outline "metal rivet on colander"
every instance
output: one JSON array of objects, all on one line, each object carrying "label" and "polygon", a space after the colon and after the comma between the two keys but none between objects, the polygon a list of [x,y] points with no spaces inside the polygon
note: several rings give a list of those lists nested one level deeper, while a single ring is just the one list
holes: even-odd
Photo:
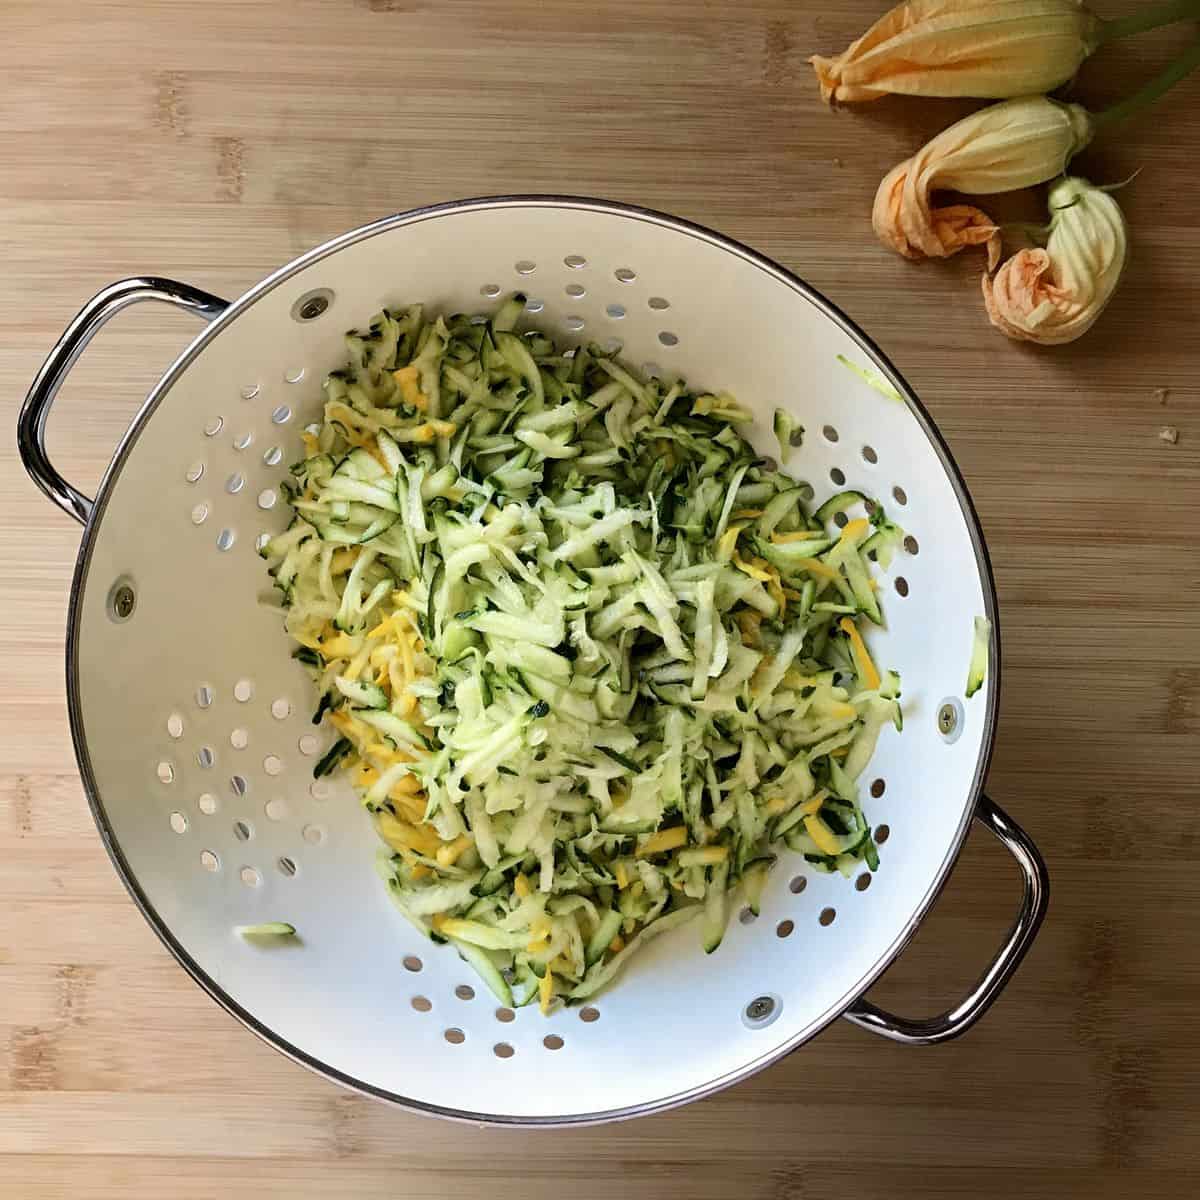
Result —
[{"label": "metal rivet on colander", "polygon": [[128,620],[132,615],[136,606],[136,594],[130,583],[126,581],[118,581],[111,590],[109,600],[109,613],[113,620],[121,622]]},{"label": "metal rivet on colander", "polygon": [[333,293],[327,289],[320,289],[305,294],[298,299],[294,305],[292,311],[293,319],[302,322],[312,321],[324,314],[329,308],[333,299]]},{"label": "metal rivet on colander", "polygon": [[762,994],[752,999],[744,1008],[741,1015],[742,1022],[749,1030],[761,1030],[777,1020],[782,1010],[783,1005],[780,996],[773,994]]},{"label": "metal rivet on colander", "polygon": [[961,701],[954,697],[949,697],[943,701],[937,710],[936,722],[938,731],[943,740],[951,744],[957,741],[962,732],[964,713]]}]

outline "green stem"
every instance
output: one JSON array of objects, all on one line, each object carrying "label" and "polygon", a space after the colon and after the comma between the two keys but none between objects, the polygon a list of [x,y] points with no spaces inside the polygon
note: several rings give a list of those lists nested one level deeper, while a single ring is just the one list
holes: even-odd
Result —
[{"label": "green stem", "polygon": [[1200,39],[1192,47],[1172,63],[1169,67],[1132,95],[1112,106],[1094,115],[1093,122],[1096,130],[1121,122],[1153,103],[1200,65]]},{"label": "green stem", "polygon": [[1158,6],[1152,6],[1127,17],[1104,22],[1100,41],[1104,43],[1140,33],[1162,26],[1190,18],[1200,17],[1200,2],[1196,0],[1168,0]]}]

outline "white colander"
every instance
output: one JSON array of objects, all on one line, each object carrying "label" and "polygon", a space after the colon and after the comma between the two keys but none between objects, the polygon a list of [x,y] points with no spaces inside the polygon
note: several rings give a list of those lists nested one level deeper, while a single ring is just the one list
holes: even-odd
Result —
[{"label": "white colander", "polygon": [[[929,1043],[957,1035],[981,1015],[1017,965],[1043,918],[1046,871],[1030,840],[982,794],[998,701],[998,646],[983,690],[964,697],[974,617],[996,618],[994,590],[981,533],[963,483],[929,416],[871,342],[830,304],[785,270],[728,239],[661,214],[591,200],[519,196],[454,203],[389,218],[331,241],[291,263],[231,304],[164,279],[114,283],[84,308],[45,363],[21,411],[20,447],[34,481],[84,526],[67,629],[67,688],[76,755],[102,838],[137,905],[180,962],[217,1001],[284,1053],[339,1082],[413,1109],[478,1121],[559,1125],[626,1117],[685,1102],[744,1078],[802,1043],[839,1015],[900,1042]],[[851,880],[806,872],[801,857],[783,850],[756,921],[744,912],[711,957],[689,927],[653,942],[594,1004],[551,1014],[501,1009],[451,948],[431,946],[395,911],[373,869],[376,835],[347,784],[312,781],[312,765],[331,739],[309,721],[314,691],[274,611],[255,602],[267,584],[256,544],[288,520],[277,485],[301,452],[300,428],[321,414],[321,379],[343,360],[342,333],[386,306],[421,301],[434,310],[475,312],[517,288],[529,296],[527,321],[566,341],[619,339],[629,362],[732,392],[758,417],[750,438],[763,454],[776,454],[770,416],[781,405],[808,431],[789,468],[824,494],[847,485],[879,497],[910,536],[885,581],[887,628],[872,639],[879,661],[902,673],[905,732],[885,732],[864,782],[864,807],[881,847],[880,871]],[[860,998],[910,938],[954,862],[972,815],[990,828],[1016,856],[1026,880],[1020,914],[1005,944],[967,1000],[933,1020],[900,1020]],[[42,430],[55,391],[92,334],[117,310],[138,300],[166,300],[211,321],[155,387],[118,449],[94,503],[66,482],[45,458]],[[297,943],[265,947],[240,938],[234,927],[278,919],[298,927]],[[837,356],[884,372],[905,398],[888,400],[841,365]]]}]

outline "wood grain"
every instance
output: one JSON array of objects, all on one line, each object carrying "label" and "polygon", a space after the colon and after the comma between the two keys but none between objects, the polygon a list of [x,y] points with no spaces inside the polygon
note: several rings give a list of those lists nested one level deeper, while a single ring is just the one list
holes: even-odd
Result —
[{"label": "wood grain", "polygon": [[[1200,1188],[1195,997],[1200,984],[1200,851],[1194,816],[1200,757],[1200,535],[1200,237],[1194,208],[1200,133],[1200,77],[1185,83],[1147,119],[1088,151],[1076,166],[1099,182],[1143,172],[1120,197],[1133,227],[1134,259],[1116,302],[1086,341],[1051,353],[1010,344],[985,327],[974,260],[912,267],[875,246],[866,213],[883,171],[969,105],[893,102],[834,115],[817,104],[805,56],[839,49],[879,13],[880,0],[671,4],[669,0],[404,0],[243,2],[5,0],[0,17],[0,374],[10,420],[45,351],[86,296],[122,274],[157,270],[231,297],[301,250],[368,219],[430,201],[506,191],[569,191],[645,203],[721,228],[797,270],[870,329],[930,406],[969,481],[988,535],[1000,591],[1005,653],[1002,722],[989,788],[1040,842],[1055,878],[1051,916],[1027,963],[988,1019],[958,1044],[911,1052],[841,1026],[748,1084],[682,1111],[615,1127],[555,1134],[474,1131],[401,1115],[331,1086],[284,1061],[212,1005],[172,962],[124,895],[91,825],[70,752],[62,684],[64,614],[78,532],[23,478],[10,437],[0,444],[0,663],[0,1195],[29,1200],[231,1196],[253,1185],[289,1197],[561,1196],[813,1198],[1195,1196]],[[92,487],[144,391],[195,331],[184,317],[137,311],[104,332],[71,377],[50,424],[51,451],[71,480]],[[1018,881],[994,846],[973,837],[933,917],[876,991],[881,1001],[911,1014],[931,1012],[961,990],[1010,919]],[[1074,93],[1097,108],[1161,67],[1191,34],[1178,27],[1105,51],[1085,67]],[[999,202],[1003,217],[1036,218],[1040,201],[1027,195]]]}]

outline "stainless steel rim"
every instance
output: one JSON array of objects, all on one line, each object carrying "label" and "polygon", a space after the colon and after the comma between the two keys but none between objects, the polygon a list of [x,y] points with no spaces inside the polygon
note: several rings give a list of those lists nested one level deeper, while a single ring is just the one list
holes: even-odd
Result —
[{"label": "stainless steel rim", "polygon": [[[597,199],[551,195],[513,195],[458,201],[419,208],[374,222],[328,241],[285,265],[241,296],[199,334],[168,369],[140,409],[117,448],[99,488],[80,543],[69,606],[66,647],[66,682],[72,739],[88,801],[106,849],[130,895],[163,943],[202,988],[245,1026],[283,1054],[335,1083],[411,1111],[472,1123],[505,1126],[581,1126],[628,1119],[672,1108],[714,1093],[754,1075],[812,1038],[860,998],[904,949],[949,877],[977,808],[993,750],[1000,683],[999,625],[992,567],[974,504],[950,451],[926,409],[884,353],[846,314],[796,275],[739,242],[701,226],[653,210]],[[790,287],[842,327],[881,367],[896,387],[933,446],[951,482],[968,527],[980,575],[986,613],[993,626],[996,651],[987,682],[982,743],[978,763],[956,834],[926,893],[897,938],[866,975],[832,1007],[784,1045],[704,1085],[648,1103],[610,1110],[563,1117],[524,1117],[463,1111],[413,1100],[351,1077],[287,1042],[235,1002],[188,954],[141,890],[118,845],[100,797],[84,737],[78,675],[79,602],[85,586],[93,548],[113,488],[142,429],[172,385],[205,345],[254,303],[306,267],[350,245],[396,228],[456,212],[529,206],[588,210],[651,223],[720,247]]]}]

